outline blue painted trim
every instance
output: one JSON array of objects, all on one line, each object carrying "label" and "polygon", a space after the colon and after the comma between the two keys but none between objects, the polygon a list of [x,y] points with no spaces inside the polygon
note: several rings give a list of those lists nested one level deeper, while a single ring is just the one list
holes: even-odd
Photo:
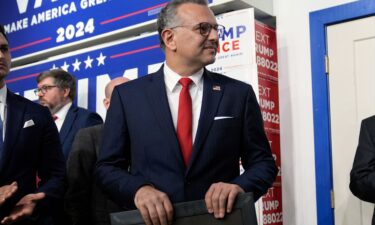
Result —
[{"label": "blue painted trim", "polygon": [[317,217],[318,225],[334,225],[334,212],[331,208],[330,199],[330,191],[333,185],[331,151],[329,103],[329,96],[328,81],[324,67],[324,57],[326,53],[326,26],[368,16],[375,15],[375,0],[362,0],[355,2],[310,13],[310,35],[312,75],[313,107],[314,127],[315,161],[316,183]]}]

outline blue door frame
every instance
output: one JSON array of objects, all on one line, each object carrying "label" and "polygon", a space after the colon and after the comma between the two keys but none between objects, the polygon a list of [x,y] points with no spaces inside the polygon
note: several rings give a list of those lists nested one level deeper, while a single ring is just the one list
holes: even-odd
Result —
[{"label": "blue door frame", "polygon": [[325,73],[324,62],[324,58],[326,54],[326,26],[365,17],[375,15],[375,0],[361,0],[355,2],[321,10],[310,13],[310,35],[312,75],[313,106],[314,128],[315,161],[316,183],[317,218],[318,225],[334,225],[334,212],[331,206],[331,199],[330,192],[333,185],[331,151],[329,101],[328,79]]}]

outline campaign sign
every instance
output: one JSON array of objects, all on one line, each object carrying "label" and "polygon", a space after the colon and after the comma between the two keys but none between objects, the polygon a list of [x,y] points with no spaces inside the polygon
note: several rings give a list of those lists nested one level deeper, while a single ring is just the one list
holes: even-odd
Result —
[{"label": "campaign sign", "polygon": [[283,225],[282,196],[282,186],[281,184],[282,178],[280,150],[280,130],[279,107],[278,71],[277,48],[276,33],[275,29],[264,24],[256,20],[255,27],[256,62],[258,67],[259,89],[259,100],[265,131],[271,147],[272,153],[279,171],[273,186],[262,199],[261,203],[262,215],[261,213],[259,224],[264,225]]},{"label": "campaign sign", "polygon": [[5,30],[9,38],[13,59],[35,53],[40,51],[94,37],[95,36],[122,29],[151,20],[156,18],[161,8],[167,4],[168,0],[142,0],[138,1],[122,0],[16,0],[8,1],[2,0],[0,3],[1,14],[0,12],[0,23],[4,25]]},{"label": "campaign sign", "polygon": [[[216,60],[214,64],[207,66],[208,69],[215,72],[224,74],[230,77],[252,85],[255,92],[258,88],[258,82],[257,67],[255,57],[255,52],[254,9],[244,9],[222,14],[216,16],[218,24],[225,26],[225,30],[219,32],[219,45],[218,52],[216,56]],[[257,91],[256,94],[258,96]]]},{"label": "campaign sign", "polygon": [[60,68],[74,75],[77,79],[77,105],[98,112],[104,119],[105,111],[102,101],[104,98],[104,89],[106,84],[112,79],[116,77],[123,76],[132,79],[142,76],[159,69],[161,64],[164,60],[164,55],[159,46],[158,34],[154,33],[139,38],[135,38],[105,47],[99,46],[89,49],[82,53],[47,61],[42,62],[24,67],[16,68],[11,71],[6,80],[7,87],[11,90],[32,100],[38,99],[34,92],[37,85],[36,80],[36,76],[41,72],[56,68]]}]

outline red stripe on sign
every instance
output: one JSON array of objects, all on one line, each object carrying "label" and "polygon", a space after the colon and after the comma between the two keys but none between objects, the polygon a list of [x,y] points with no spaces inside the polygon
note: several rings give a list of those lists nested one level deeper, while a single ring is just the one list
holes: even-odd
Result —
[{"label": "red stripe on sign", "polygon": [[16,82],[17,81],[26,79],[38,76],[40,74],[38,73],[34,73],[36,74],[32,74],[19,77],[11,79],[6,80],[5,82],[8,83]]},{"label": "red stripe on sign", "polygon": [[46,38],[36,41],[26,44],[12,48],[9,50],[12,52],[25,48],[35,45],[49,41],[53,38],[49,37],[47,38]]},{"label": "red stripe on sign", "polygon": [[151,7],[137,11],[127,14],[117,17],[107,20],[100,22],[101,25],[103,25],[120,20],[126,18],[139,14],[141,14],[142,13],[153,9],[162,7],[166,5],[168,3],[164,3]]},{"label": "red stripe on sign", "polygon": [[139,49],[126,52],[110,56],[111,59],[117,58],[133,54],[149,50],[161,47],[158,45],[153,45],[155,46],[151,46]]}]

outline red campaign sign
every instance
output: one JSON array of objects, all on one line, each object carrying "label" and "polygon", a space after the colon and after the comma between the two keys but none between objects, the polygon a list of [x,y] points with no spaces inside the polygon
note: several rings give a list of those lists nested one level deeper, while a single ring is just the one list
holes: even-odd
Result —
[{"label": "red campaign sign", "polygon": [[273,185],[275,187],[281,187],[281,169],[280,150],[280,137],[279,132],[274,132],[274,130],[270,130],[266,128],[265,127],[266,134],[269,141],[274,159],[279,171],[275,181]]},{"label": "red campaign sign", "polygon": [[266,225],[283,225],[282,214],[281,168],[280,151],[280,131],[279,108],[278,79],[277,47],[276,42],[276,33],[274,29],[257,21],[255,25],[256,53],[256,58],[258,73],[259,95],[259,101],[265,129],[267,137],[271,145],[272,153],[279,171],[277,178],[272,187],[262,198],[263,211],[261,224]]},{"label": "red campaign sign", "polygon": [[283,223],[283,217],[281,199],[282,198],[281,194],[281,187],[274,187],[270,189],[269,189],[266,195],[264,195],[262,199],[263,211],[263,220],[262,218],[263,225],[270,225],[268,224],[277,225],[282,225]]},{"label": "red campaign sign", "polygon": [[280,121],[279,114],[279,103],[278,88],[278,84],[277,82],[266,79],[262,76],[258,76],[259,96],[259,103],[262,113],[264,124],[265,127],[279,131],[280,127],[279,125]]},{"label": "red campaign sign", "polygon": [[256,60],[258,67],[258,74],[268,77],[270,79],[276,79],[277,82],[278,74],[277,49],[276,34],[275,30],[272,28],[259,22],[255,22],[255,32],[256,54]]}]

